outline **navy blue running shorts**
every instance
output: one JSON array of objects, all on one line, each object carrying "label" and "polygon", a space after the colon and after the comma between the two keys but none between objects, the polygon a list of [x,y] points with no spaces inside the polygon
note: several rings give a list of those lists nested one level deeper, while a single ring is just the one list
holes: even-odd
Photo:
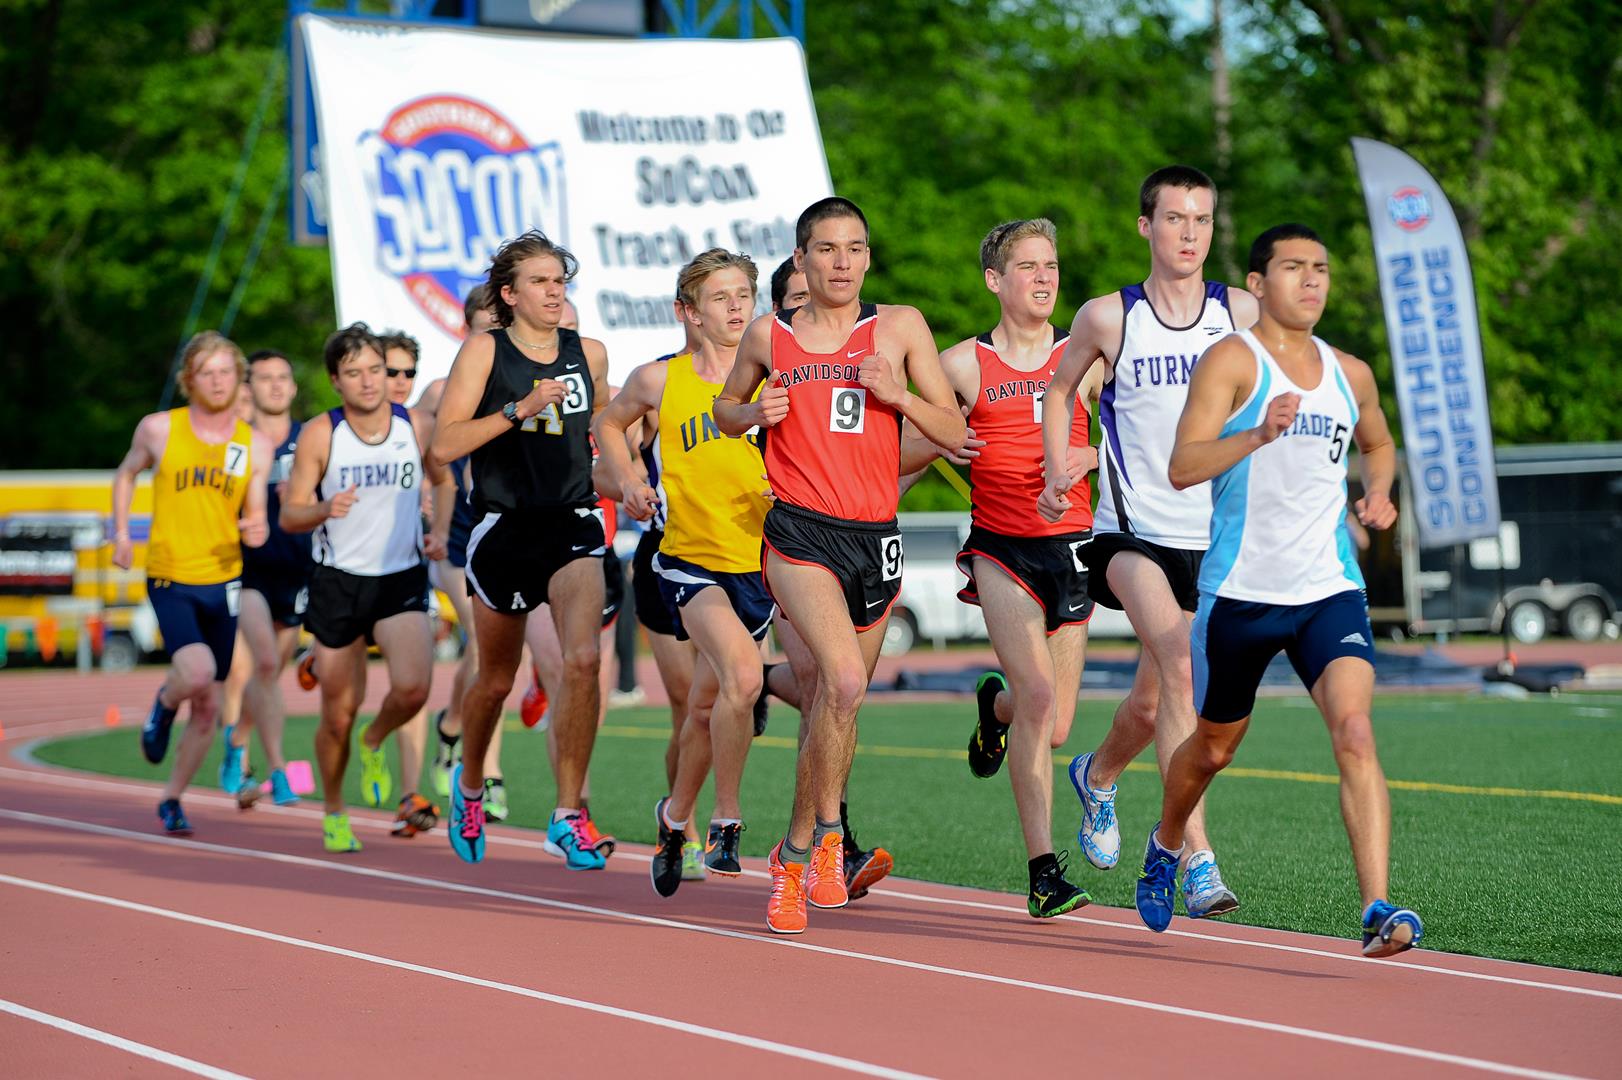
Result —
[{"label": "navy blue running shorts", "polygon": [[243,589],[256,591],[264,597],[274,623],[284,627],[296,627],[301,625],[308,600],[308,582],[313,563],[291,568],[271,569],[245,562],[241,582]]},{"label": "navy blue running shorts", "polygon": [[1195,709],[1202,719],[1217,723],[1237,722],[1251,715],[1258,687],[1270,662],[1282,649],[1309,692],[1330,662],[1343,657],[1358,657],[1373,665],[1372,633],[1365,594],[1360,590],[1350,590],[1304,605],[1277,605],[1218,597],[1203,599],[1190,631]]},{"label": "navy blue running shorts", "polygon": [[224,681],[231,667],[237,628],[241,584],[239,580],[209,585],[186,585],[166,579],[149,578],[147,582],[148,598],[157,619],[164,646],[171,657],[184,646],[203,643],[211,650],[215,664],[215,681]]},{"label": "navy blue running shorts", "polygon": [[756,641],[763,640],[777,608],[765,587],[761,572],[732,573],[712,571],[661,552],[654,557],[652,566],[658,575],[660,592],[665,604],[673,612],[677,640],[689,640],[689,635],[682,621],[682,608],[704,589],[715,587],[724,591],[741,623]]}]

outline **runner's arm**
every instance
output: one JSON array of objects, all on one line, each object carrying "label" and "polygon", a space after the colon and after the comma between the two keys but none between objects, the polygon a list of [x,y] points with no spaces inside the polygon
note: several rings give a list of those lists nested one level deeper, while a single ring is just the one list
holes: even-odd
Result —
[{"label": "runner's arm", "polygon": [[600,414],[607,406],[615,395],[608,382],[609,362],[605,344],[595,339],[582,338],[581,343],[593,383],[594,390],[593,399],[594,404],[593,416]]},{"label": "runner's arm", "polygon": [[[880,356],[863,359],[860,380],[878,399],[893,408],[916,427],[920,433],[944,451],[954,453],[962,449],[965,437],[965,421],[954,390],[944,371],[929,328],[922,315],[914,308],[900,306],[884,310],[892,313],[893,325],[903,351],[899,373]],[[909,383],[918,388],[916,393],[908,387]]]},{"label": "runner's arm", "polygon": [[1070,446],[1078,390],[1085,383],[1092,386],[1092,380],[1103,381],[1102,369],[1094,367],[1102,359],[1106,368],[1112,361],[1106,359],[1105,349],[1118,347],[1122,315],[1118,293],[1089,300],[1079,309],[1074,319],[1064,352],[1044,398],[1043,419],[1044,476],[1056,504],[1062,501],[1064,510],[1068,510],[1068,500],[1061,497],[1073,485],[1066,469],[1067,452]]},{"label": "runner's arm", "polygon": [[756,399],[756,392],[771,373],[770,362],[770,322],[774,316],[764,315],[755,319],[747,329],[739,347],[733,367],[713,406],[713,416],[719,429],[728,436],[742,436],[754,427],[770,427],[783,417],[778,416],[774,419],[768,416],[761,401]]},{"label": "runner's arm", "polygon": [[1353,505],[1360,523],[1371,529],[1387,529],[1395,523],[1398,510],[1389,498],[1395,475],[1395,449],[1387,420],[1380,405],[1377,384],[1369,365],[1359,359],[1336,350],[1357,402],[1359,418],[1352,434],[1360,452],[1359,464],[1365,495]]},{"label": "runner's arm", "polygon": [[425,480],[429,487],[431,499],[431,514],[428,532],[424,539],[424,553],[431,561],[445,558],[448,547],[448,537],[455,508],[456,486],[451,470],[433,459],[429,449],[436,424],[433,414],[424,412],[421,408],[412,410],[411,419],[424,466]]},{"label": "runner's arm", "polygon": [[241,544],[245,547],[256,548],[262,546],[268,538],[268,479],[270,464],[274,458],[274,447],[262,433],[253,431],[250,445],[250,473],[242,512],[238,524]]},{"label": "runner's arm", "polygon": [[[493,366],[495,345],[494,338],[488,334],[477,334],[464,341],[453,363],[436,416],[436,422],[429,453],[441,464],[449,463],[467,455],[510,429],[512,423],[499,412],[475,419],[473,415],[482,397]],[[526,409],[527,400],[520,404],[521,420],[537,414],[541,408]]]},{"label": "runner's arm", "polygon": [[655,362],[637,367],[620,391],[596,417],[593,428],[599,453],[593,476],[598,493],[604,497],[624,502],[628,513],[637,520],[647,520],[656,501],[656,493],[639,471],[630,450],[627,430],[655,412],[662,401],[667,365]]},{"label": "runner's arm", "polygon": [[130,533],[130,512],[139,473],[155,466],[168,437],[169,418],[167,413],[154,413],[143,417],[135,430],[130,447],[115,473],[112,489],[113,532],[114,548],[112,563],[122,569],[130,569],[133,563],[133,544]]},{"label": "runner's arm", "polygon": [[1173,487],[1180,491],[1220,475],[1255,450],[1273,440],[1291,421],[1300,396],[1282,393],[1269,404],[1259,426],[1221,437],[1222,428],[1233,410],[1249,394],[1255,378],[1255,356],[1237,335],[1229,335],[1204,353],[1194,371],[1169,463],[1168,478]]},{"label": "runner's arm", "polygon": [[[310,532],[329,518],[333,509],[332,500],[317,500],[317,487],[326,467],[331,445],[332,429],[330,418],[323,414],[306,423],[300,432],[285,496],[282,500],[279,521],[281,528],[290,533]],[[353,503],[353,488],[348,501]]]}]

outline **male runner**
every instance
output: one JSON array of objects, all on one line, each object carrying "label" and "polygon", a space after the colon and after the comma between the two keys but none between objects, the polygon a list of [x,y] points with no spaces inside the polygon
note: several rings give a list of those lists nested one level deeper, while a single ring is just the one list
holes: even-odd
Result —
[{"label": "male runner", "polygon": [[1162,820],[1150,833],[1135,899],[1141,917],[1154,932],[1164,931],[1172,918],[1174,879],[1189,814],[1217,772],[1230,763],[1249,725],[1257,686],[1271,659],[1284,650],[1329,727],[1340,780],[1340,802],[1362,899],[1362,953],[1371,957],[1388,957],[1416,945],[1424,932],[1419,915],[1388,902],[1390,807],[1371,722],[1374,654],[1364,584],[1345,525],[1348,436],[1357,445],[1365,495],[1353,506],[1360,523],[1370,529],[1389,529],[1398,513],[1388,497],[1396,468],[1394,448],[1370,366],[1312,336],[1331,292],[1328,251],[1307,226],[1286,223],[1263,232],[1251,247],[1247,283],[1262,307],[1255,328],[1226,337],[1204,355],[1195,371],[1169,465],[1170,481],[1180,490],[1214,480],[1211,545],[1200,575],[1201,600],[1192,633],[1197,728],[1174,753],[1166,773]]},{"label": "male runner", "polygon": [[[1216,194],[1211,178],[1191,167],[1176,165],[1156,170],[1141,185],[1138,231],[1149,242],[1151,269],[1147,281],[1088,301],[1075,316],[1066,351],[1052,380],[1044,420],[1046,487],[1038,504],[1047,521],[1058,521],[1072,506],[1063,458],[1072,438],[1075,389],[1096,363],[1106,370],[1098,408],[1102,437],[1093,540],[1078,551],[1094,601],[1126,612],[1142,645],[1133,687],[1114,715],[1110,731],[1095,751],[1074,758],[1068,772],[1084,809],[1077,840],[1090,863],[1107,871],[1118,862],[1120,841],[1113,803],[1118,776],[1152,740],[1163,775],[1173,749],[1194,729],[1187,622],[1197,606],[1199,565],[1209,541],[1210,487],[1174,490],[1165,477],[1173,433],[1187,395],[1189,378],[1201,353],[1222,335],[1254,323],[1258,307],[1250,293],[1202,278],[1213,229]],[[1195,918],[1232,912],[1239,902],[1221,880],[1199,805],[1189,819],[1190,845],[1182,881],[1187,912]]]},{"label": "male runner", "polygon": [[271,453],[269,442],[236,415],[235,407],[246,364],[241,349],[215,330],[195,334],[183,351],[178,387],[189,404],[143,417],[113,480],[114,565],[127,570],[133,566],[130,509],[139,472],[154,469],[152,523],[147,556],[148,595],[172,662],[141,734],[142,753],[154,765],[165,757],[175,716],[183,703],[191,702],[190,720],[157,811],[166,833],[190,836],[192,829],[178,801],[209,749],[220,707],[223,680],[231,665],[237,626],[242,546],[256,547],[266,542],[266,481]]},{"label": "male runner", "polygon": [[624,500],[628,514],[642,521],[652,516],[661,495],[637,474],[625,443],[625,430],[644,415],[656,415],[662,454],[666,530],[653,564],[666,603],[675,610],[677,638],[694,642],[699,655],[673,786],[655,806],[657,844],[651,866],[652,884],[661,897],[673,895],[682,881],[684,835],[713,759],[716,800],[707,835],[705,863],[709,871],[732,878],[742,873],[737,850],[743,826],[740,793],[743,768],[753,734],[753,712],[763,684],[759,643],[769,628],[775,607],[758,572],[761,528],[767,509],[758,441],[721,435],[709,410],[734,364],[737,349],[754,311],[757,268],[749,257],[713,248],[699,255],[683,269],[679,285],[686,319],[697,327],[701,340],[698,352],[640,366],[598,420],[600,491]]},{"label": "male runner", "polygon": [[602,869],[606,856],[590,845],[580,807],[580,791],[595,740],[598,703],[599,634],[605,595],[601,559],[608,540],[591,481],[590,421],[607,399],[607,353],[601,343],[560,327],[566,284],[579,269],[574,255],[533,230],[503,245],[492,262],[488,283],[495,295],[499,328],[466,339],[449,375],[432,449],[437,460],[449,461],[472,454],[472,489],[478,521],[469,543],[467,579],[480,603],[474,605],[474,627],[481,656],[477,675],[464,700],[464,755],[452,778],[450,840],[459,858],[476,863],[484,855],[483,756],[512,684],[522,649],[525,618],[531,608],[548,601],[563,649],[565,678],[553,714],[558,740],[557,803],[547,835],[573,870]]},{"label": "male runner", "polygon": [[[449,703],[435,716],[436,750],[432,771],[435,790],[440,797],[449,797],[451,773],[458,758],[462,727],[461,712],[466,690],[477,671],[477,641],[473,629],[473,614],[465,574],[467,547],[475,522],[469,487],[469,460],[462,457],[448,466],[456,485],[456,498],[447,548],[447,558],[430,564],[430,581],[450,599],[463,637],[463,652],[452,683]],[[496,326],[494,303],[485,282],[471,288],[464,303],[465,336],[480,334]],[[485,759],[486,778],[503,776],[500,760],[502,725],[495,725]],[[446,379],[440,377],[428,386],[419,402],[418,411],[436,418]]]},{"label": "male runner", "polygon": [[796,266],[795,258],[791,256],[781,262],[771,277],[771,300],[773,312],[796,309],[804,305],[809,298],[805,273]]},{"label": "male runner", "polygon": [[890,609],[899,592],[903,547],[897,521],[901,418],[911,421],[925,438],[954,452],[961,448],[965,430],[927,325],[915,308],[864,304],[859,293],[870,259],[866,218],[851,201],[833,196],[808,206],[796,224],[796,260],[806,274],[810,297],[806,307],[756,319],[746,331],[734,367],[712,411],[721,432],[741,436],[754,427],[770,428],[763,460],[776,501],[765,519],[763,571],[773,595],[808,647],[812,666],[795,674],[809,691],[808,734],[798,758],[794,806],[787,836],[773,849],[767,923],[775,933],[803,933],[807,906],[839,907],[849,903],[839,808],[855,745],[857,714],[877,659]]},{"label": "male runner", "polygon": [[[317,667],[321,675],[321,720],[315,744],[323,781],[325,849],[337,853],[361,850],[344,809],[342,784],[349,757],[351,729],[365,693],[368,639],[375,640],[387,666],[390,690],[360,738],[363,802],[376,808],[387,804],[392,782],[382,744],[387,735],[411,719],[426,701],[432,673],[432,631],[428,615],[427,559],[444,558],[454,490],[449,475],[425,454],[426,422],[387,397],[384,346],[363,322],[331,334],[324,347],[325,368],[343,403],[303,425],[281,514],[282,527],[294,533],[315,530],[316,567],[311,579],[306,622],[316,641]],[[433,486],[433,523],[424,536],[420,494],[425,481]]]},{"label": "male runner", "polygon": [[941,355],[942,366],[966,412],[970,437],[965,450],[972,487],[972,528],[957,563],[969,581],[958,597],[983,609],[991,642],[1005,673],[989,672],[978,685],[979,719],[968,746],[969,765],[976,776],[990,778],[1011,755],[1010,780],[1029,858],[1028,912],[1034,918],[1052,918],[1089,902],[1089,895],[1068,881],[1052,841],[1052,750],[1064,744],[1073,721],[1092,606],[1078,552],[1091,538],[1092,514],[1084,477],[1096,464],[1096,454],[1088,444],[1088,411],[1077,410],[1069,443],[1070,469],[1081,486],[1069,509],[1056,523],[1045,523],[1035,506],[1042,490],[1044,396],[1064,348],[1065,332],[1050,325],[1060,279],[1055,226],[1045,218],[1000,224],[985,237],[980,252],[985,285],[997,298],[1002,315],[991,332],[958,343]]},{"label": "male runner", "polygon": [[227,727],[225,758],[221,765],[222,787],[237,794],[240,806],[258,797],[253,773],[242,765],[252,729],[257,728],[269,771],[272,800],[279,806],[299,802],[286,776],[282,739],[285,710],[279,679],[295,649],[307,601],[307,588],[313,565],[310,537],[286,532],[279,523],[281,495],[286,490],[301,426],[289,413],[298,390],[289,357],[276,350],[258,350],[247,358],[248,379],[255,405],[254,427],[273,448],[267,488],[268,540],[258,548],[244,547],[239,634],[254,662],[251,677],[244,689],[240,721],[234,731]]}]

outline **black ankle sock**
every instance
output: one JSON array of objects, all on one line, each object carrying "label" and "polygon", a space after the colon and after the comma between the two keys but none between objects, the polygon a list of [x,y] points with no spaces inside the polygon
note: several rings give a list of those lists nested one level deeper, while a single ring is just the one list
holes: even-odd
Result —
[{"label": "black ankle sock", "polygon": [[1028,865],[1030,880],[1033,887],[1043,874],[1051,868],[1057,868],[1057,855],[1050,852],[1029,860]]}]

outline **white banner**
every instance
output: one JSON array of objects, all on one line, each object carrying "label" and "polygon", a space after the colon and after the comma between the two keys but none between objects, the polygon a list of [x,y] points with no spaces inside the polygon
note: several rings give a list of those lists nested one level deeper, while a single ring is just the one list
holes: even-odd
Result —
[{"label": "white banner", "polygon": [[768,276],[794,248],[794,220],[808,204],[832,192],[800,44],[793,39],[600,41],[471,30],[403,29],[305,15],[298,19],[315,89],[338,318],[411,333],[423,344],[418,390],[447,370],[462,337],[464,296],[481,280],[502,241],[534,227],[575,253],[582,268],[570,291],[584,335],[605,341],[615,384],[634,367],[680,346],[684,335],[672,312],[677,272],[695,254],[714,246],[747,252],[760,268],[761,311],[769,308]]},{"label": "white banner", "polygon": [[1499,522],[1498,490],[1476,302],[1468,256],[1454,212],[1436,180],[1405,152],[1375,140],[1351,139],[1368,209],[1402,422],[1408,477],[1408,511],[1414,515],[1421,547],[1441,547],[1498,534]]}]

